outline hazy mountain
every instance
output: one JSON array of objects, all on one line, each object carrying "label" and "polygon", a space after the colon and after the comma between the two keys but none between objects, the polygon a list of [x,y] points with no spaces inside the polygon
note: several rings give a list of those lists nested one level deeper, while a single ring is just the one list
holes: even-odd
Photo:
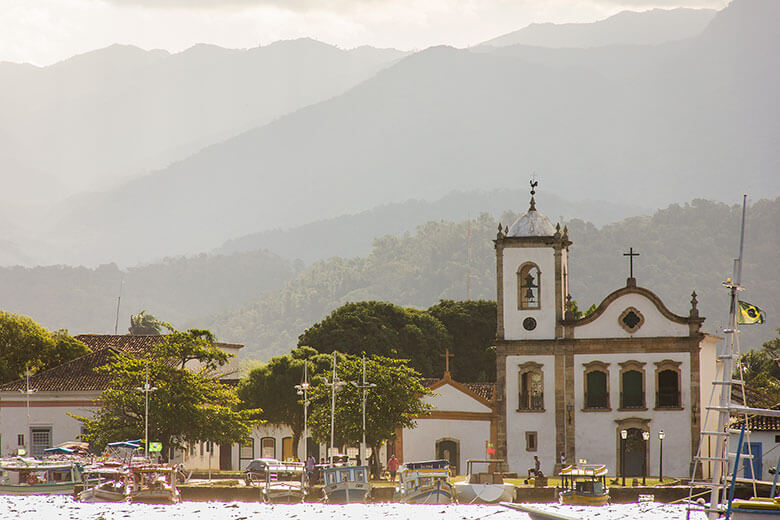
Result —
[{"label": "hazy mountain", "polygon": [[361,48],[351,52],[311,40],[294,40],[246,50],[226,49],[210,45],[197,45],[176,55],[160,50],[147,51],[131,46],[114,45],[43,68],[0,62],[0,175],[4,187],[0,201],[30,196],[29,187],[22,183],[27,171],[38,171],[60,183],[40,183],[40,187],[57,186],[55,193],[37,192],[35,197],[50,202],[91,186],[109,187],[128,176],[141,174],[187,156],[205,146],[266,123],[302,107],[337,95],[404,55],[399,51]]},{"label": "hazy mountain", "polygon": [[719,13],[705,32],[695,38],[656,46],[603,47],[591,49],[544,49],[516,46],[488,52],[436,47],[408,57],[340,96],[306,108],[207,149],[187,159],[72,208],[47,239],[66,241],[78,258],[136,260],[154,252],[159,256],[217,248],[224,240],[265,229],[288,228],[414,197],[432,201],[451,191],[525,186],[531,171],[543,176],[545,189],[569,200],[593,199],[652,208],[698,196],[719,200],[734,200],[735,190],[771,196],[780,192],[780,105],[776,102],[780,84],[780,3],[773,0],[739,0]]},{"label": "hazy mountain", "polygon": [[611,45],[652,45],[689,38],[698,35],[709,23],[718,11],[707,9],[675,8],[670,10],[656,9],[641,12],[625,11],[593,23],[568,23],[564,24],[542,23],[531,24],[519,30],[488,40],[480,45],[499,47],[515,45],[523,45],[547,47],[580,47],[584,48]]},{"label": "hazy mountain", "polygon": [[[336,256],[346,257],[363,256],[369,254],[374,239],[386,235],[396,235],[414,231],[419,226],[429,221],[444,220],[456,221],[485,213],[498,217],[508,208],[520,206],[528,196],[528,189],[508,189],[504,190],[454,192],[436,201],[411,200],[401,203],[383,205],[363,212],[318,221],[289,229],[279,229],[254,233],[228,241],[215,252],[222,254],[244,251],[269,250],[283,257],[300,259],[308,263]],[[577,217],[591,222],[599,226],[643,213],[649,214],[650,210],[617,203],[601,201],[569,201],[548,193],[543,196],[548,214],[558,216],[562,221]]]}]

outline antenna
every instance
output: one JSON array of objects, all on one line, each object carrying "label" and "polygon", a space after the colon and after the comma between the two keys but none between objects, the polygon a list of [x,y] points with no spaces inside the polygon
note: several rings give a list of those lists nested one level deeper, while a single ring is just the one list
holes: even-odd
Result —
[{"label": "antenna", "polygon": [[120,284],[119,293],[117,300],[116,316],[114,334],[117,335],[118,333],[118,325],[120,309],[122,289],[124,284],[124,280],[122,279]]},{"label": "antenna", "polygon": [[471,280],[471,262],[472,258],[471,237],[472,234],[471,229],[471,222],[470,215],[468,215],[467,230],[467,267],[466,290],[466,300],[470,300]]},{"label": "antenna", "polygon": [[742,217],[741,224],[740,241],[739,250],[739,257],[737,265],[736,276],[736,284],[741,285],[742,264],[744,241],[745,228],[745,224],[746,206],[747,194],[744,194],[743,197]]}]

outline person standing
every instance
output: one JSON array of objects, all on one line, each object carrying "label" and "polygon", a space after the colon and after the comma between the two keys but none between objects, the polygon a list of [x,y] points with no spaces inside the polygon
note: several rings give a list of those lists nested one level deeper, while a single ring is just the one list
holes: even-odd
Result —
[{"label": "person standing", "polygon": [[306,472],[309,485],[313,485],[314,483],[315,472],[316,464],[316,460],[313,455],[309,455],[306,464]]},{"label": "person standing", "polygon": [[393,483],[395,480],[397,471],[400,463],[396,457],[394,453],[387,463],[387,467],[390,474],[391,480]]}]

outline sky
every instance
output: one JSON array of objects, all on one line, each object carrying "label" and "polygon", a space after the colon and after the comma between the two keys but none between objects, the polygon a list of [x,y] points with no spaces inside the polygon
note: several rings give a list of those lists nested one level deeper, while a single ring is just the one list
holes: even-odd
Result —
[{"label": "sky", "polygon": [[161,48],[173,52],[179,52],[198,43],[209,43],[230,48],[250,48],[280,40],[309,37],[344,48],[352,48],[364,45],[414,50],[442,44],[466,47],[521,28],[531,23],[593,22],[624,10],[642,11],[653,8],[702,7],[721,9],[729,0],[0,0],[0,60],[45,66],[72,56],[118,43],[135,45],[145,49]]}]

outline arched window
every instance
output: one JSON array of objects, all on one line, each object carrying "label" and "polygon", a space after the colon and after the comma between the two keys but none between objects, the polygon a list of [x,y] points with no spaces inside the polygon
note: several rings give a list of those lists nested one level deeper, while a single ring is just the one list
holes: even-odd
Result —
[{"label": "arched window", "polygon": [[584,376],[585,391],[584,408],[587,410],[610,410],[609,391],[609,379],[608,364],[598,361],[594,361],[583,365],[585,369]]},{"label": "arched window", "polygon": [[541,273],[537,265],[533,263],[523,263],[517,271],[518,309],[540,309],[541,282]]},{"label": "arched window", "polygon": [[276,458],[275,443],[275,439],[272,437],[265,437],[261,439],[261,454],[262,458]]},{"label": "arched window", "polygon": [[656,363],[656,408],[681,409],[680,382],[680,368],[681,362],[677,362],[670,360],[666,360]]},{"label": "arched window", "polygon": [[518,411],[544,411],[544,395],[543,391],[544,387],[542,365],[534,362],[528,362],[519,366],[518,378],[519,394]]},{"label": "arched window", "polygon": [[621,409],[645,409],[645,379],[644,364],[636,361],[630,361],[625,363],[620,363],[621,369],[620,379],[621,385]]}]

